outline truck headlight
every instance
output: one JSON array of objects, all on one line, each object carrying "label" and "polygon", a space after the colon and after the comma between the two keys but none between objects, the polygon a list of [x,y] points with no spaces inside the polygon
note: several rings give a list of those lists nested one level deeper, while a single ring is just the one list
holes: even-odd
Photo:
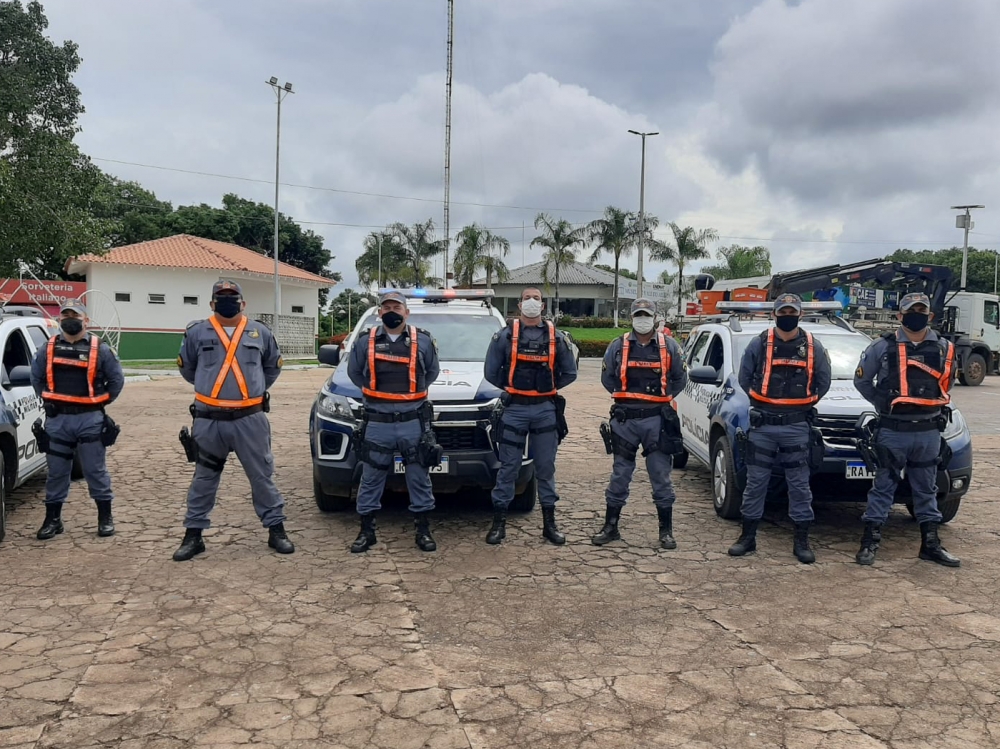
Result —
[{"label": "truck headlight", "polygon": [[321,392],[317,399],[317,411],[321,414],[328,417],[348,421],[356,421],[352,408],[351,400],[345,396]]},{"label": "truck headlight", "polygon": [[951,420],[947,425],[942,434],[944,439],[949,440],[956,438],[967,430],[967,425],[963,415],[958,409],[953,409],[951,415]]}]

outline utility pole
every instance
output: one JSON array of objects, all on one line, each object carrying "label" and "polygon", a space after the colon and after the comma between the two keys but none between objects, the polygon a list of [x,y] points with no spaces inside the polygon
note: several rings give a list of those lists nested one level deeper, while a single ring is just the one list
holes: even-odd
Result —
[{"label": "utility pole", "polygon": [[964,235],[963,256],[960,287],[961,291],[966,291],[968,250],[968,237],[970,229],[975,226],[973,221],[972,223],[970,210],[974,208],[985,208],[985,205],[964,205],[960,206],[952,206],[951,208],[965,211],[964,215],[960,215],[956,217],[956,228],[964,228]]},{"label": "utility pole", "polygon": [[653,136],[658,135],[658,132],[652,132],[644,133],[629,129],[629,133],[638,135],[642,138],[640,189],[639,223],[638,244],[638,264],[637,297],[643,297],[643,257],[645,228],[644,205],[644,182],[645,160],[645,140],[647,136]]},{"label": "utility pole", "polygon": [[279,251],[279,186],[280,164],[280,126],[281,104],[283,99],[293,92],[291,83],[285,82],[283,87],[278,85],[278,79],[272,76],[267,82],[275,92],[277,99],[276,154],[275,179],[274,224],[273,256],[274,262],[274,314],[272,334],[277,342],[281,304]]},{"label": "utility pole", "polygon": [[445,289],[449,288],[448,269],[449,265],[450,227],[450,155],[451,133],[451,110],[453,63],[453,30],[454,0],[448,0],[448,28],[447,51],[446,92],[445,154],[444,181],[444,263],[443,280]]}]

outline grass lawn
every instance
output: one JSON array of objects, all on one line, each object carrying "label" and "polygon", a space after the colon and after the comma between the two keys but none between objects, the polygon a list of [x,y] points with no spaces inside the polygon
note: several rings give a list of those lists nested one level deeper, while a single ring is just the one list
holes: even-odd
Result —
[{"label": "grass lawn", "polygon": [[609,343],[626,332],[627,328],[587,328],[569,327],[560,329],[570,333],[576,341],[591,341]]}]

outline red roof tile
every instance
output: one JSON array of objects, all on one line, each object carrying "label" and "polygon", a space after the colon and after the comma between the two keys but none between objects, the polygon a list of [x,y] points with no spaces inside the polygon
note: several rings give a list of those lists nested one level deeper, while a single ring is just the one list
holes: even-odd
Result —
[{"label": "red roof tile", "polygon": [[[274,264],[271,258],[237,245],[181,234],[170,237],[114,248],[103,255],[85,255],[74,258],[67,262],[67,270],[74,273],[80,272],[79,265],[91,263],[217,270],[227,272],[239,272],[274,276]],[[280,276],[287,279],[311,282],[321,286],[333,286],[336,282],[279,261]]]}]

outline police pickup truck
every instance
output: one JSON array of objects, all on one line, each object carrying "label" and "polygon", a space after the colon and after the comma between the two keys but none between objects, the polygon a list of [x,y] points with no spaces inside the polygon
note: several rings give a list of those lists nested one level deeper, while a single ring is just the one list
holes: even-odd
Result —
[{"label": "police pickup truck", "polygon": [[[729,313],[692,329],[684,353],[689,375],[688,386],[675,400],[686,451],[710,468],[714,503],[717,514],[728,519],[739,518],[746,471],[738,434],[748,431],[750,400],[738,383],[738,370],[747,344],[771,325],[766,316],[772,307],[771,302],[720,303],[719,308]],[[876,414],[852,383],[861,354],[873,341],[833,313],[840,303],[804,302],[802,327],[821,341],[832,359],[832,384],[829,392],[818,404],[814,424],[822,433],[825,456],[821,467],[814,472],[812,483],[815,500],[864,501],[873,477],[859,454],[854,440],[862,436],[861,427]],[[961,412],[956,408],[943,435],[954,452],[947,468],[939,470],[937,482],[939,507],[946,523],[955,516],[972,479],[972,438]],[[905,477],[897,493],[897,501],[913,511]],[[779,476],[772,478],[772,490],[780,493],[784,480]],[[687,456],[674,463],[682,465]]]},{"label": "police pickup truck", "polygon": [[46,466],[45,455],[38,451],[31,428],[36,419],[44,418],[41,399],[35,394],[30,381],[30,364],[37,350],[44,346],[57,329],[55,321],[45,316],[41,310],[32,307],[0,306],[0,348],[2,355],[0,362],[0,541],[4,537],[6,529],[6,499],[9,493]]},{"label": "police pickup truck", "polygon": [[[465,489],[492,490],[499,465],[489,418],[502,392],[484,379],[483,364],[492,337],[507,324],[503,315],[491,305],[493,290],[399,289],[408,299],[409,316],[407,324],[429,331],[437,343],[441,369],[439,377],[429,388],[429,399],[433,404],[433,431],[444,452],[441,464],[430,471],[434,493],[453,493]],[[315,498],[319,509],[329,512],[354,508],[362,468],[351,447],[351,437],[363,414],[362,392],[348,378],[347,366],[350,350],[360,333],[378,324],[377,308],[371,307],[364,313],[343,346],[321,346],[319,362],[337,367],[318,393],[310,413],[309,424]],[[529,439],[516,482],[512,511],[530,511],[536,503],[536,483]],[[390,490],[405,491],[405,464],[397,454],[385,487]]]}]

